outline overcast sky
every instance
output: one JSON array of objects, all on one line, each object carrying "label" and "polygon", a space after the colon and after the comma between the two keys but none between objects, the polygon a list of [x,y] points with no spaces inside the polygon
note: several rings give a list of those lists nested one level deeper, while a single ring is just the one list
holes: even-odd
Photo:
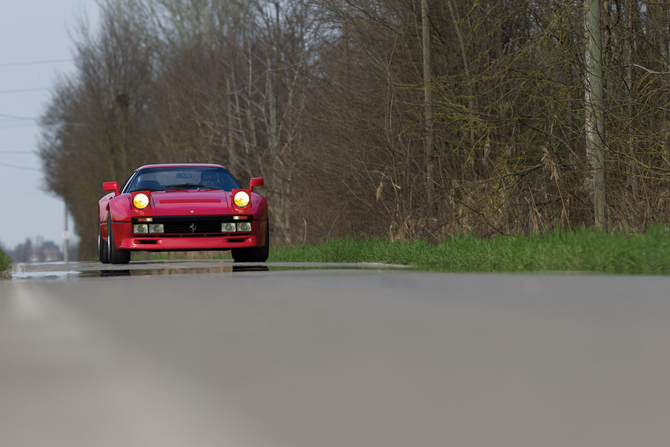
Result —
[{"label": "overcast sky", "polygon": [[[44,191],[44,179],[36,153],[39,130],[35,120],[42,114],[49,97],[49,89],[53,84],[58,73],[66,74],[74,72],[68,28],[72,28],[76,17],[86,14],[90,19],[94,29],[97,21],[98,9],[94,0],[0,0],[1,7],[0,22],[0,116],[0,242],[6,249],[12,249],[28,237],[35,240],[38,236],[62,244],[64,224],[64,206],[62,200]],[[70,232],[72,235],[72,221],[70,220]]]}]

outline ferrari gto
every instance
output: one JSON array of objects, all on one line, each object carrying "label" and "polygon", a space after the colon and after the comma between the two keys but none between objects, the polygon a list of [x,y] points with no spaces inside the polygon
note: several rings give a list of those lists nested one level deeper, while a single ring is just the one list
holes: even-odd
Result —
[{"label": "ferrari gto", "polygon": [[116,182],[103,182],[103,190],[112,192],[99,200],[98,213],[98,248],[99,260],[104,263],[125,264],[129,262],[131,251],[169,251],[230,250],[235,262],[266,262],[269,252],[269,235],[267,199],[253,192],[254,187],[264,186],[263,178],[252,178],[248,189],[242,188],[235,178],[223,166],[210,164],[166,164],[144,166],[134,171],[120,188]]}]

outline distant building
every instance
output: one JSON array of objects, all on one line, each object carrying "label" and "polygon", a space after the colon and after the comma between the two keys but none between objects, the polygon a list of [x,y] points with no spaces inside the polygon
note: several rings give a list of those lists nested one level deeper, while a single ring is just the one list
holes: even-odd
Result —
[{"label": "distant building", "polygon": [[30,238],[27,238],[25,242],[17,245],[14,250],[4,250],[9,255],[13,262],[55,262],[63,260],[62,250],[52,241],[45,241],[39,236],[34,244]]}]

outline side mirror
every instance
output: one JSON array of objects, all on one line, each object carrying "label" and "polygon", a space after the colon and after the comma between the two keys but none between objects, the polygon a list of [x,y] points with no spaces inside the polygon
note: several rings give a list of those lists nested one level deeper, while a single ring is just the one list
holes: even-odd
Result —
[{"label": "side mirror", "polygon": [[112,191],[115,193],[115,197],[119,195],[118,183],[116,182],[104,182],[103,185],[103,190],[108,191]]},{"label": "side mirror", "polygon": [[263,178],[251,178],[250,181],[250,189],[252,192],[254,187],[259,187],[264,186],[264,182]]}]

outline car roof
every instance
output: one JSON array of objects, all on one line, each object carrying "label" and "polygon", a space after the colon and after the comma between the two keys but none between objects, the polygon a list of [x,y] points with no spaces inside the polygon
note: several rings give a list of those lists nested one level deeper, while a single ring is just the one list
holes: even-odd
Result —
[{"label": "car roof", "polygon": [[175,164],[154,164],[141,166],[139,169],[151,168],[168,167],[212,167],[223,168],[223,166],[216,164],[194,163],[177,163]]}]

